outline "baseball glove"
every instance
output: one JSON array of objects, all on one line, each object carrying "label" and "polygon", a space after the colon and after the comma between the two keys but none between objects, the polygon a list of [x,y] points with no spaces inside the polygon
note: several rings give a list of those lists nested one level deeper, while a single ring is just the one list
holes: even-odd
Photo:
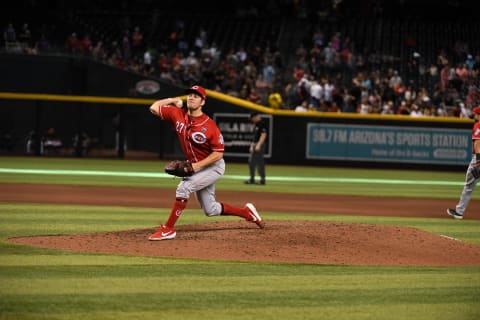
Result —
[{"label": "baseball glove", "polygon": [[165,167],[165,172],[168,174],[180,177],[186,177],[191,176],[194,172],[191,161],[185,160],[174,160],[169,162],[168,162]]}]

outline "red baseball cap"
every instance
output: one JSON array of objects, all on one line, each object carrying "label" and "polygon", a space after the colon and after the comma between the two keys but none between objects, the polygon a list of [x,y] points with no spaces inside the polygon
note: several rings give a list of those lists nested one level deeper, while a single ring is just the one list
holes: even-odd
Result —
[{"label": "red baseball cap", "polygon": [[187,92],[185,93],[193,93],[197,94],[202,97],[203,100],[206,100],[207,95],[206,94],[206,90],[202,87],[198,85],[194,85],[185,91]]},{"label": "red baseball cap", "polygon": [[476,106],[476,107],[472,109],[472,113],[475,114],[480,114],[480,106]]}]

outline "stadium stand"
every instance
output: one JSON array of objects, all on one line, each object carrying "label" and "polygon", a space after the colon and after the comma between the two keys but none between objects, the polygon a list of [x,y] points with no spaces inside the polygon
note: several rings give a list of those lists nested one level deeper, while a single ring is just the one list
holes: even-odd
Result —
[{"label": "stadium stand", "polygon": [[[480,25],[470,2],[457,0],[439,3],[435,1],[411,1],[350,0],[320,1],[272,0],[263,2],[245,1],[234,3],[223,1],[205,1],[196,5],[169,0],[111,1],[97,2],[87,1],[71,2],[16,1],[11,9],[2,11],[0,15],[3,27],[2,51],[35,54],[52,52],[68,54],[82,54],[133,72],[138,72],[183,86],[199,81],[209,88],[247,99],[260,74],[272,72],[268,65],[273,65],[274,81],[269,83],[261,104],[268,104],[268,95],[278,93],[284,96],[284,108],[293,109],[304,101],[293,102],[285,96],[292,86],[299,92],[302,85],[310,86],[312,80],[331,81],[341,99],[336,99],[340,104],[347,98],[343,92],[352,92],[353,82],[361,73],[373,83],[363,93],[369,99],[377,91],[381,98],[372,112],[380,112],[391,98],[386,84],[396,71],[402,80],[402,85],[395,89],[394,112],[402,113],[402,102],[408,102],[407,109],[418,103],[425,113],[443,115],[442,109],[446,104],[451,115],[468,116],[468,109],[478,102],[480,44],[477,39]],[[443,51],[449,64],[450,78],[445,88],[440,86],[443,63],[438,60]],[[419,97],[423,87],[428,93],[424,101],[405,101],[403,96],[408,87]],[[472,62],[469,75],[458,84],[456,72],[469,58]],[[136,30],[143,36],[138,47],[134,45],[133,34]],[[323,35],[323,43],[315,48],[314,35]],[[465,114],[460,111],[458,98],[468,105]],[[9,24],[15,29],[16,39],[9,38]],[[307,88],[303,95],[297,98],[301,100],[312,98]],[[27,41],[23,29],[26,23],[31,33]],[[301,46],[306,52],[300,60],[296,52]],[[297,69],[302,69],[303,77],[296,79]],[[344,105],[332,110],[347,111]],[[331,101],[326,101],[327,105],[322,110],[329,110]],[[361,106],[358,100],[355,107],[353,113]],[[332,49],[325,49],[332,42]]]}]

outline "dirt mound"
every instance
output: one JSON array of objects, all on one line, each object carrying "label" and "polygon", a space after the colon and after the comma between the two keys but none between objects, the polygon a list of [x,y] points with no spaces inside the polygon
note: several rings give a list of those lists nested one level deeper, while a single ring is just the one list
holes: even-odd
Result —
[{"label": "dirt mound", "polygon": [[13,243],[74,251],[143,256],[175,257],[241,261],[307,263],[317,264],[433,266],[480,265],[480,247],[450,238],[444,237],[409,227],[330,222],[296,221],[267,221],[266,229],[258,229],[255,225],[241,221],[229,221],[177,226],[177,239],[165,241],[148,241],[147,237],[156,229],[147,229],[75,235],[60,235],[12,238],[8,240]]}]

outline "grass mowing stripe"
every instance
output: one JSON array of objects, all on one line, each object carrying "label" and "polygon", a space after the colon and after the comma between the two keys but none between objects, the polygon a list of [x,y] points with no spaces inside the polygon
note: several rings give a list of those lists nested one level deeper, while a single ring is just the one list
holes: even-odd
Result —
[{"label": "grass mowing stripe", "polygon": [[407,303],[411,304],[424,303],[439,305],[445,303],[450,303],[455,296],[455,302],[471,304],[478,302],[479,289],[465,287],[431,288],[399,289],[395,288],[381,289],[365,289],[361,288],[345,290],[341,289],[291,290],[283,291],[273,290],[233,292],[220,292],[207,288],[203,291],[197,292],[173,292],[166,294],[163,288],[164,284],[157,286],[157,294],[147,293],[99,294],[0,294],[0,311],[7,312],[38,309],[43,310],[47,305],[49,312],[62,312],[68,309],[70,312],[83,311],[88,305],[88,310],[96,311],[113,309],[127,312],[137,310],[149,311],[158,310],[159,306],[161,310],[196,309],[207,309],[212,311],[228,308],[233,305],[237,308],[245,307],[256,308],[289,306],[298,308],[313,306],[370,305],[400,304]]},{"label": "grass mowing stripe", "polygon": [[[354,282],[363,282],[363,278],[379,277],[376,279],[388,279],[389,276],[402,278],[407,277],[418,277],[419,283],[430,277],[458,279],[458,283],[468,278],[467,282],[477,279],[471,283],[478,286],[480,279],[480,267],[391,267],[369,266],[343,266],[290,264],[252,263],[228,263],[190,259],[158,258],[142,259],[138,257],[99,255],[80,255],[70,254],[60,255],[50,258],[57,263],[48,263],[49,256],[36,254],[28,265],[20,265],[24,260],[22,256],[12,255],[2,256],[0,267],[0,278],[5,279],[14,276],[20,278],[28,279],[38,274],[42,274],[41,279],[70,278],[89,277],[93,275],[98,278],[121,277],[128,276],[134,278],[157,277],[172,277],[172,281],[176,278],[187,278],[193,275],[209,279],[216,278],[220,275],[228,275],[233,278],[254,276],[267,278],[274,277],[290,277],[294,268],[296,277],[311,277],[317,280],[319,276],[335,279],[348,278],[359,278]],[[112,258],[112,262],[98,262]],[[126,264],[129,262],[139,262],[136,264]],[[7,258],[14,259],[9,262]],[[409,287],[412,284],[404,284]],[[38,258],[39,263],[35,264]]]},{"label": "grass mowing stripe", "polygon": [[[319,177],[300,177],[278,176],[270,176],[269,174],[268,181],[280,181],[287,182],[291,181],[335,183],[353,183],[376,184],[413,185],[432,185],[455,186],[462,186],[464,182],[428,180],[412,180],[390,179],[347,178]],[[27,169],[20,169],[0,168],[0,173],[25,174],[54,175],[68,175],[91,176],[129,177],[148,178],[172,178],[170,175],[162,173],[142,172],[99,171],[89,170],[49,170]],[[235,175],[225,174],[222,179],[242,180],[246,179],[244,175]]]},{"label": "grass mowing stripe", "polygon": [[60,319],[121,320],[125,319],[158,320],[160,314],[165,318],[180,320],[203,319],[215,320],[236,319],[242,319],[249,320],[254,319],[271,320],[286,319],[288,314],[288,320],[318,320],[320,314],[322,320],[354,319],[359,320],[386,319],[396,320],[401,319],[429,320],[433,319],[438,320],[478,320],[479,312],[470,305],[463,303],[451,303],[439,305],[435,305],[416,303],[418,304],[402,304],[386,305],[386,308],[380,309],[376,306],[368,305],[347,305],[343,306],[340,314],[337,307],[324,306],[318,307],[312,306],[297,308],[288,306],[255,308],[242,307],[238,309],[233,305],[226,309],[213,312],[207,309],[171,310],[161,310],[136,312],[118,311],[113,310],[69,313],[50,313],[46,314],[32,313],[24,313],[21,318],[27,320]]},{"label": "grass mowing stripe", "polygon": [[[471,275],[463,274],[447,279],[438,284],[438,277],[434,275],[405,274],[401,276],[387,275],[367,275],[360,279],[355,275],[343,275],[333,276],[329,275],[305,276],[288,275],[274,276],[214,276],[206,278],[200,275],[175,277],[142,275],[144,277],[126,277],[117,274],[100,279],[91,279],[90,275],[85,277],[28,279],[20,277],[13,279],[2,279],[2,288],[0,292],[19,295],[32,294],[95,294],[150,293],[158,292],[158,288],[167,280],[170,286],[169,292],[176,293],[204,292],[208,287],[208,291],[223,292],[242,292],[246,290],[253,292],[264,291],[268,288],[273,288],[277,291],[301,290],[315,290],[319,288],[326,290],[347,290],[370,289],[374,287],[376,290],[395,289],[413,289],[434,287],[439,288],[466,287],[473,288],[478,287]],[[145,280],[149,283],[148,287],[144,286]]]}]

